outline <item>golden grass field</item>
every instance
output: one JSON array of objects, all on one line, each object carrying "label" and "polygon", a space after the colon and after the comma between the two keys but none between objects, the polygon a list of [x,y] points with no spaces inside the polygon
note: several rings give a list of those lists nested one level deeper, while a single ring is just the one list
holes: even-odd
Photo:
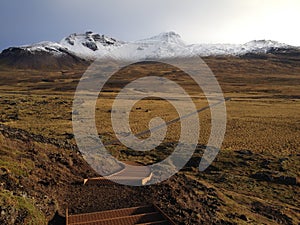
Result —
[{"label": "golden grass field", "polygon": [[[299,125],[300,117],[298,111],[300,102],[299,97],[300,89],[297,69],[282,68],[269,62],[265,65],[256,65],[262,63],[249,60],[234,59],[207,59],[219,82],[225,97],[230,97],[231,101],[226,102],[227,112],[227,130],[223,145],[223,149],[250,149],[256,152],[265,152],[286,155],[297,152],[299,148]],[[72,133],[72,123],[71,119],[73,94],[81,72],[67,73],[61,76],[61,72],[43,72],[38,76],[36,71],[8,71],[2,74],[11,77],[14,73],[22,74],[10,82],[2,78],[3,85],[1,97],[2,101],[1,114],[4,123],[13,127],[24,129],[34,133],[56,138],[65,138],[65,133]],[[99,134],[104,136],[104,138],[114,140],[115,136],[111,126],[110,111],[113,101],[121,86],[133,79],[142,76],[153,74],[166,77],[174,80],[188,90],[197,108],[208,105],[205,97],[199,88],[189,79],[179,72],[171,73],[172,69],[161,68],[157,65],[138,65],[133,69],[128,69],[120,74],[113,77],[111,83],[106,86],[104,92],[100,95],[96,110],[96,118]],[[176,111],[166,100],[156,99],[146,99],[137,103],[130,115],[132,130],[137,133],[148,128],[149,120],[155,116],[159,116],[168,121],[179,116]],[[210,131],[210,114],[209,110],[199,114],[201,126],[200,143],[205,144]],[[170,127],[168,141],[175,141],[178,137],[178,129]],[[15,114],[19,115],[17,120],[6,118]],[[44,82],[45,73],[50,82]]]}]

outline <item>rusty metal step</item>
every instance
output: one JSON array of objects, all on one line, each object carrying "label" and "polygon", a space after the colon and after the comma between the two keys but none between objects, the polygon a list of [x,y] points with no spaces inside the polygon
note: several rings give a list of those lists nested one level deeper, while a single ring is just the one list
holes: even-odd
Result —
[{"label": "rusty metal step", "polygon": [[114,218],[110,218],[101,220],[95,220],[77,223],[73,223],[71,224],[78,225],[124,225],[131,225],[140,224],[164,220],[164,217],[158,212],[153,212],[149,213],[142,214],[127,216]]},{"label": "rusty metal step", "polygon": [[169,221],[165,220],[161,221],[157,221],[145,223],[140,223],[135,225],[171,225],[171,223]]},{"label": "rusty metal step", "polygon": [[74,215],[70,215],[68,220],[70,225],[71,224],[84,222],[91,221],[100,220],[112,218],[116,218],[121,217],[134,215],[148,213],[154,212],[156,211],[154,207],[150,205],[145,206],[129,208],[114,210],[105,211],[101,212],[90,213]]},{"label": "rusty metal step", "polygon": [[168,225],[176,225],[159,207],[154,204],[151,205],[148,205],[136,207],[127,208],[97,212],[81,214],[73,215],[68,215],[68,209],[66,212],[66,224],[69,225]]}]

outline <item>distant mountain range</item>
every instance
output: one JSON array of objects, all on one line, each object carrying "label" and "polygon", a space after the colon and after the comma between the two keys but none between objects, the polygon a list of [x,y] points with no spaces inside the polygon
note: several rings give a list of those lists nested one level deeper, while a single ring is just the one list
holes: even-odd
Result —
[{"label": "distant mountain range", "polygon": [[42,42],[30,45],[9,48],[4,50],[0,54],[0,64],[4,63],[11,66],[22,67],[32,67],[37,68],[41,65],[45,66],[66,67],[71,67],[75,64],[89,62],[97,58],[111,57],[121,59],[129,59],[139,60],[147,58],[152,59],[175,57],[187,57],[197,55],[204,57],[209,56],[235,56],[256,55],[281,53],[289,53],[299,55],[300,51],[299,47],[292,46],[274,41],[268,40],[255,40],[241,45],[237,44],[187,44],[181,39],[180,35],[174,32],[165,32],[155,36],[146,39],[130,42],[123,41],[110,37],[89,31],[83,34],[72,34],[64,38],[59,42]]}]

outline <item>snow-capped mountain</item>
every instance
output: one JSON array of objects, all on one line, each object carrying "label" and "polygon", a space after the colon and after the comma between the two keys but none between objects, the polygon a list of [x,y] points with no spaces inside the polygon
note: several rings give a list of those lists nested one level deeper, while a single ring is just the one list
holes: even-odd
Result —
[{"label": "snow-capped mountain", "polygon": [[268,40],[254,40],[241,45],[235,44],[199,44],[191,45],[190,48],[193,54],[197,54],[201,56],[206,56],[227,55],[244,55],[248,53],[269,53],[267,52],[273,49],[288,48],[293,48],[292,46],[274,41]]},{"label": "snow-capped mountain", "polygon": [[114,38],[98,34],[90,31],[83,34],[72,34],[58,42],[43,42],[31,45],[9,48],[2,51],[1,55],[8,55],[17,52],[22,52],[23,55],[45,54],[51,56],[70,57],[88,61],[97,58],[110,57],[122,59],[135,59],[154,58],[184,57],[198,55],[203,56],[236,55],[234,56],[244,55],[248,53],[268,53],[270,50],[286,48],[296,48],[291,46],[273,41],[267,40],[255,40],[241,45],[235,44],[194,44],[188,45],[181,39],[180,35],[174,32],[165,32],[155,36],[146,39],[130,42],[121,41]]},{"label": "snow-capped mountain", "polygon": [[92,32],[87,32],[84,34],[72,34],[59,42],[60,48],[68,49],[72,53],[82,58],[88,59],[92,59],[104,57],[122,58],[120,59],[129,58],[133,59],[152,58],[158,58],[180,56],[186,56],[192,54],[192,53],[188,46],[184,43],[179,35],[174,32],[166,32],[150,38],[136,41],[132,42],[127,42],[121,41],[102,35],[97,34]]}]

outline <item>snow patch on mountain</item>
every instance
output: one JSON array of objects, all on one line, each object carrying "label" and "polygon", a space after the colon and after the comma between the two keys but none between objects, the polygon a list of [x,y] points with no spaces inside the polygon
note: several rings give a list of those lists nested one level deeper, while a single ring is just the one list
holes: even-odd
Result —
[{"label": "snow patch on mountain", "polygon": [[184,41],[181,38],[181,36],[173,31],[169,31],[171,32],[165,32],[161,33],[158,35],[145,39],[140,40],[135,42],[135,43],[148,44],[172,44],[181,45],[185,45]]},{"label": "snow patch on mountain", "polygon": [[179,35],[174,32],[165,32],[158,35],[149,38],[127,43],[123,45],[118,48],[111,51],[111,56],[117,58],[123,58],[121,59],[128,58],[132,59],[155,58],[167,58],[174,57],[187,56],[191,55],[191,53],[187,46],[184,42]]},{"label": "snow patch on mountain", "polygon": [[66,48],[73,53],[80,57],[87,58],[92,58],[103,57],[107,56],[110,52],[116,48],[120,47],[124,42],[116,40],[116,39],[103,35],[102,35],[89,31],[83,34],[75,34],[77,33],[72,34],[60,41],[60,44]]},{"label": "snow patch on mountain", "polygon": [[[19,48],[27,51],[32,53],[39,52],[48,52],[54,55],[60,55],[65,54],[60,50],[64,50],[67,51],[68,49],[59,44],[59,43],[47,41],[43,41],[43,42],[36,43],[31,45],[24,45],[19,47]],[[12,47],[11,49],[13,49]]]}]

